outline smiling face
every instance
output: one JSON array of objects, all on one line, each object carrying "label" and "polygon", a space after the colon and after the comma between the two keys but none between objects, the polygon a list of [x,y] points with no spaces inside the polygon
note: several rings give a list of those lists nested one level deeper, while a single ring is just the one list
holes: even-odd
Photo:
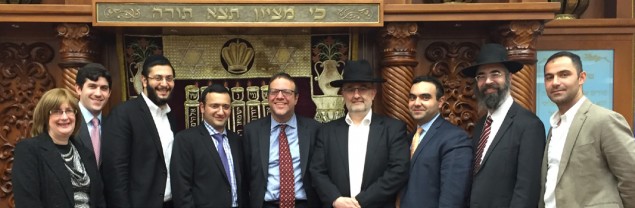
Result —
[{"label": "smiling face", "polygon": [[561,114],[565,113],[570,108],[583,96],[582,89],[582,85],[585,81],[586,77],[586,72],[581,72],[578,74],[577,70],[569,57],[560,57],[552,60],[545,65],[544,78],[545,88],[548,96],[558,107]]},{"label": "smiling face", "polygon": [[170,99],[173,87],[174,87],[174,76],[173,71],[171,66],[167,65],[155,65],[149,69],[148,77],[142,76],[142,81],[144,89],[144,94],[146,94],[150,100],[154,102],[158,106],[162,106],[166,104]]},{"label": "smiling face", "polygon": [[417,125],[421,125],[430,121],[434,116],[438,114],[443,103],[445,98],[443,96],[439,99],[436,98],[437,90],[434,84],[429,82],[419,82],[414,84],[411,88],[409,96],[409,102],[408,104],[411,115],[417,124]]},{"label": "smiling face", "polygon": [[294,82],[285,78],[278,78],[270,82],[268,100],[271,112],[272,117],[278,122],[283,123],[287,121],[293,116],[295,107],[297,103],[299,94],[297,94],[296,87]]},{"label": "smiling face", "polygon": [[503,64],[497,63],[492,64],[486,64],[479,67],[476,74],[477,88],[476,95],[479,103],[485,107],[490,110],[494,110],[498,108],[502,103],[504,99],[509,92],[511,82],[508,70]]},{"label": "smiling face", "polygon": [[205,103],[200,103],[200,109],[205,120],[209,124],[218,132],[223,132],[226,123],[231,113],[231,106],[230,108],[231,100],[230,95],[226,93],[219,93],[211,92],[206,95],[205,99]]},{"label": "smiling face", "polygon": [[61,104],[59,108],[51,110],[50,113],[48,123],[48,134],[55,140],[67,140],[74,132],[76,116],[77,109],[73,109],[70,104],[65,102]]},{"label": "smiling face", "polygon": [[344,83],[341,89],[341,93],[344,98],[345,104],[349,114],[354,114],[362,116],[365,116],[371,109],[374,98],[376,94],[376,90],[373,83]]},{"label": "smiling face", "polygon": [[81,104],[90,112],[95,116],[96,116],[100,113],[107,102],[110,96],[111,90],[107,81],[105,77],[99,77],[96,82],[89,79],[86,79],[83,86],[76,86],[76,91],[79,96]]}]

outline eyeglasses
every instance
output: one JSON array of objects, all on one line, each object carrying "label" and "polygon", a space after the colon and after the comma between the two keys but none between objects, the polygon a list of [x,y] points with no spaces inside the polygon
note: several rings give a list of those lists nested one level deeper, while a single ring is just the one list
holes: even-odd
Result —
[{"label": "eyeglasses", "polygon": [[281,91],[284,97],[289,97],[295,94],[295,92],[294,90],[284,89],[270,89],[269,93],[269,96],[277,96]]},{"label": "eyeglasses", "polygon": [[347,93],[355,93],[356,91],[360,94],[364,94],[370,90],[370,88],[366,87],[359,87],[355,88],[351,87],[352,88],[344,88],[343,87],[342,92]]},{"label": "eyeglasses", "polygon": [[68,116],[75,116],[77,110],[73,109],[67,109],[63,110],[59,109],[53,109],[55,110],[50,110],[50,115],[57,116],[63,116],[61,115],[66,114]]},{"label": "eyeglasses", "polygon": [[476,81],[480,82],[484,81],[489,78],[492,79],[497,79],[503,76],[503,73],[499,72],[492,72],[494,73],[486,74],[480,74],[475,77]]},{"label": "eyeglasses", "polygon": [[157,75],[159,76],[149,77],[147,78],[155,81],[160,82],[163,80],[166,80],[166,82],[171,82],[175,80],[174,76],[163,76]]}]

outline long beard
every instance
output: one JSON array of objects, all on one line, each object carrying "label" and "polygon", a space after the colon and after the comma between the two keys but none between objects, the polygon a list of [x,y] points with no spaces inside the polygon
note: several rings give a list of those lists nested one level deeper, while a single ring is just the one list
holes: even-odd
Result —
[{"label": "long beard", "polygon": [[152,86],[151,88],[148,82],[147,87],[148,97],[154,104],[158,106],[162,106],[166,104],[170,99],[172,94],[171,93],[171,92],[169,93],[167,98],[163,99],[164,98],[159,98],[157,93],[155,89]]},{"label": "long beard", "polygon": [[[510,87],[509,86],[510,84],[507,80],[504,85],[502,87],[492,86],[486,86],[482,89],[476,89],[476,93],[478,100],[479,104],[486,107],[487,109],[494,110],[498,108],[502,103],[509,91]],[[490,94],[486,94],[483,92],[490,88],[496,88],[498,92]]]}]

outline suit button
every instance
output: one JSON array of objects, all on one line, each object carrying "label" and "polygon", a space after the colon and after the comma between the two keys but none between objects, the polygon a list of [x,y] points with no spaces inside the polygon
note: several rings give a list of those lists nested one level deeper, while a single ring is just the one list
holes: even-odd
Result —
[{"label": "suit button", "polygon": [[163,197],[165,195],[162,193],[160,193],[159,196]]}]

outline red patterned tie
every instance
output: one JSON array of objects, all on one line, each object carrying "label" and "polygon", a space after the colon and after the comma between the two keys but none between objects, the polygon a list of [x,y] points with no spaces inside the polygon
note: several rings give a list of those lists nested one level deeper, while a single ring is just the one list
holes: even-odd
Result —
[{"label": "red patterned tie", "polygon": [[279,198],[280,202],[280,208],[291,208],[295,207],[295,192],[293,164],[292,161],[288,142],[285,130],[287,126],[286,124],[279,124],[279,130],[280,132],[278,137],[279,143],[279,161],[280,183],[280,194]]},{"label": "red patterned tie", "polygon": [[492,120],[491,116],[488,116],[481,136],[478,145],[476,153],[474,160],[473,169],[473,173],[474,175],[480,170],[481,162],[482,155],[484,154],[484,150],[491,130],[491,126]]}]

